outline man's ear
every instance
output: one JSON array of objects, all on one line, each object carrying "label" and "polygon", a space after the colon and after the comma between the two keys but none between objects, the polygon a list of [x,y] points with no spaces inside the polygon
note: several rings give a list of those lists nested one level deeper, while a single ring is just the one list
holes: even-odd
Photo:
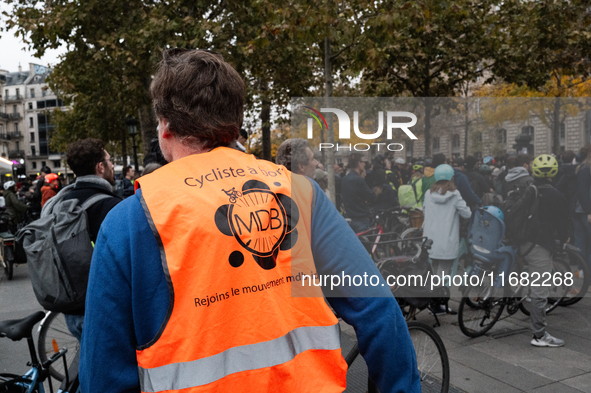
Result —
[{"label": "man's ear", "polygon": [[160,118],[159,121],[159,129],[163,130],[162,131],[162,138],[166,139],[172,137],[172,134],[169,128],[169,124],[168,120],[164,118]]},{"label": "man's ear", "polygon": [[102,177],[105,171],[105,164],[103,160],[95,165],[95,175]]}]

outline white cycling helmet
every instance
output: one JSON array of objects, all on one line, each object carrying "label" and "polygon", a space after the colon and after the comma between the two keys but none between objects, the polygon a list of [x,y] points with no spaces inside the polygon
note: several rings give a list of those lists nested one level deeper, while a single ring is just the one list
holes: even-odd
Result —
[{"label": "white cycling helmet", "polygon": [[8,181],[4,183],[4,189],[7,190],[12,187],[16,185],[17,184],[13,181]]},{"label": "white cycling helmet", "polygon": [[405,164],[405,160],[402,158],[397,158],[395,161],[396,164]]}]

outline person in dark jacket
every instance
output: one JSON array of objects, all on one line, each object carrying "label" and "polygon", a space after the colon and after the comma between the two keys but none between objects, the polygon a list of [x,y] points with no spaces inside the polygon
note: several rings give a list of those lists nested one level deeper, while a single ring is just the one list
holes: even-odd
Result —
[{"label": "person in dark jacket", "polygon": [[23,221],[24,216],[27,209],[28,208],[26,204],[20,201],[15,190],[17,184],[13,181],[8,181],[3,184],[4,190],[4,194],[6,210],[8,214],[9,222],[8,221],[9,227],[14,234],[18,224]]},{"label": "person in dark jacket", "polygon": [[581,250],[582,257],[587,261],[588,265],[591,263],[591,145],[587,145],[580,150],[580,158],[582,161],[581,165],[577,167],[576,171],[577,179],[577,199],[575,211],[573,218],[575,237],[575,246]]},{"label": "person in dark jacket", "polygon": [[463,172],[464,160],[460,157],[453,160],[454,178],[454,182],[455,186],[468,206],[472,209],[481,205],[482,203],[481,199],[475,194],[471,187],[468,179]]},{"label": "person in dark jacket", "polygon": [[553,181],[553,183],[557,190],[564,196],[567,203],[569,217],[570,221],[569,230],[569,238],[574,239],[574,225],[573,221],[576,208],[577,198],[577,186],[578,186],[576,170],[576,166],[572,164],[575,156],[574,151],[570,150],[565,152],[561,156],[563,163],[559,165],[558,172]]},{"label": "person in dark jacket", "polygon": [[343,179],[341,188],[342,192],[342,198],[345,209],[346,216],[351,219],[350,226],[357,233],[364,231],[370,227],[370,206],[374,204],[377,198],[381,193],[381,187],[375,187],[372,191],[369,187],[361,175],[365,170],[365,162],[361,153],[353,152],[349,158],[348,165],[351,170]]},{"label": "person in dark jacket", "polygon": [[465,174],[468,179],[472,189],[479,199],[482,199],[485,193],[493,192],[490,186],[483,176],[483,175],[478,172],[478,160],[474,156],[468,155],[465,160],[466,173]]},{"label": "person in dark jacket", "polygon": [[528,185],[532,183],[534,179],[531,175],[531,169],[533,157],[528,154],[519,154],[515,160],[515,167],[508,170],[508,172],[502,183],[502,192],[503,200],[506,200],[508,193],[518,188],[525,189]]},{"label": "person in dark jacket", "polygon": [[366,181],[369,187],[372,188],[380,187],[382,191],[373,205],[374,210],[379,211],[383,211],[399,206],[397,194],[387,182],[386,172],[383,168],[378,168],[373,170],[371,174],[367,176]]},{"label": "person in dark jacket", "polygon": [[[551,180],[556,174],[558,170],[558,164],[554,157],[545,154],[535,158],[531,167],[535,178],[534,184],[538,191],[538,210],[539,224],[538,233],[533,237],[535,240],[520,245],[520,251],[528,264],[530,278],[537,273],[540,277],[552,273],[552,254],[560,251],[560,247],[554,243],[557,238],[562,245],[567,240],[568,218],[566,201],[560,192],[551,185]],[[533,335],[531,345],[542,347],[559,347],[564,345],[564,341],[551,336],[546,330],[547,326],[545,312],[549,290],[547,286],[532,286],[530,288],[531,307],[530,312],[530,318]]]},{"label": "person in dark jacket", "polygon": [[[122,199],[114,193],[112,187],[115,183],[114,172],[114,167],[109,154],[105,149],[102,141],[92,138],[89,138],[70,144],[67,151],[67,163],[76,175],[76,182],[72,191],[65,196],[64,200],[78,199],[78,205],[82,204],[90,197],[98,193],[103,193],[112,197],[103,199],[94,204],[87,209],[88,219],[88,228],[91,241],[95,243],[101,225],[109,211],[119,203]],[[65,314],[66,324],[73,335],[79,340],[81,339],[84,315],[75,315]]]},{"label": "person in dark jacket", "polygon": [[134,177],[135,173],[134,169],[130,166],[125,166],[122,171],[123,179],[123,198],[126,198],[134,194],[135,190],[134,189],[134,185],[132,181],[133,177]]}]

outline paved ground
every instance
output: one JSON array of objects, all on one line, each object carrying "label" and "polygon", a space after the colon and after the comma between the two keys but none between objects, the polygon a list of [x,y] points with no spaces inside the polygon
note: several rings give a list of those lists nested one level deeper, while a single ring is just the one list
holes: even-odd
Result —
[{"label": "paved ground", "polygon": [[[436,329],[445,343],[451,364],[451,381],[454,392],[565,392],[591,392],[591,299],[584,299],[576,305],[566,308],[558,308],[548,315],[548,330],[554,335],[565,340],[567,344],[562,348],[535,348],[530,345],[529,319],[520,313],[498,322],[486,336],[473,339],[464,336],[457,325],[457,316],[447,315],[440,318],[442,325]],[[40,309],[33,295],[25,264],[17,267],[14,280],[9,282],[0,274],[0,320],[24,317]],[[26,370],[27,351],[25,342],[13,342],[4,338],[0,340],[0,372]],[[358,358],[350,369],[348,393],[364,393],[366,389],[366,369],[362,359]],[[351,327],[343,326],[343,347],[346,352],[353,343]],[[425,311],[416,316],[418,320],[433,324],[435,319]],[[451,301],[451,307],[457,309],[457,302]]]},{"label": "paved ground", "polygon": [[[447,315],[440,317],[441,325],[435,329],[444,341],[450,361],[451,375],[451,391],[476,393],[481,392],[558,392],[562,393],[591,392],[591,312],[591,299],[584,299],[576,305],[566,308],[557,308],[547,316],[548,331],[554,335],[565,340],[566,344],[563,348],[537,348],[530,345],[531,336],[529,328],[529,318],[520,312],[497,323],[487,335],[474,339],[464,336],[457,325],[457,316]],[[356,360],[350,373],[355,377],[349,381],[348,393],[362,393],[366,391],[366,380],[367,370],[362,361]],[[425,310],[416,319],[433,325],[435,319]],[[351,327],[343,326],[343,332],[352,334]],[[457,309],[459,299],[450,303],[451,307]],[[344,350],[349,347],[344,343]],[[508,316],[505,311],[502,317]]]}]

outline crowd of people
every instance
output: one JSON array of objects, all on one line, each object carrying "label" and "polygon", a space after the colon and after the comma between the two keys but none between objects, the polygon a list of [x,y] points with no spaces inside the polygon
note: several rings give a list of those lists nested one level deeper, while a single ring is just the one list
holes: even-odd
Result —
[{"label": "crowd of people", "polygon": [[[352,229],[357,233],[369,230],[375,212],[397,207],[422,211],[424,215],[423,235],[433,240],[430,256],[434,270],[449,272],[460,255],[460,224],[466,225],[475,209],[483,207],[502,220],[503,201],[533,185],[536,189],[540,228],[523,242],[504,247],[506,259],[514,258],[516,254],[524,258],[531,272],[549,272],[552,268],[552,255],[560,252],[562,243],[569,242],[575,245],[586,262],[591,264],[591,146],[584,146],[579,152],[565,151],[557,157],[545,153],[536,157],[529,154],[512,152],[503,157],[491,157],[477,158],[473,156],[448,158],[443,154],[406,160],[392,155],[377,155],[370,161],[368,156],[354,151],[349,155],[347,166],[335,165],[335,205],[348,220]],[[289,168],[294,172],[304,174],[317,180],[319,185],[327,192],[326,172],[314,156],[308,142],[302,139],[287,140],[278,150],[277,162],[283,164],[293,158],[298,164]],[[538,287],[531,290],[532,308],[531,322],[533,337],[531,344],[538,346],[562,346],[565,342],[547,333],[544,309],[548,295],[547,288]],[[294,147],[290,155],[285,154],[287,145]],[[511,262],[502,261],[504,268],[511,269]],[[443,307],[443,312],[454,313],[451,309]]]}]

